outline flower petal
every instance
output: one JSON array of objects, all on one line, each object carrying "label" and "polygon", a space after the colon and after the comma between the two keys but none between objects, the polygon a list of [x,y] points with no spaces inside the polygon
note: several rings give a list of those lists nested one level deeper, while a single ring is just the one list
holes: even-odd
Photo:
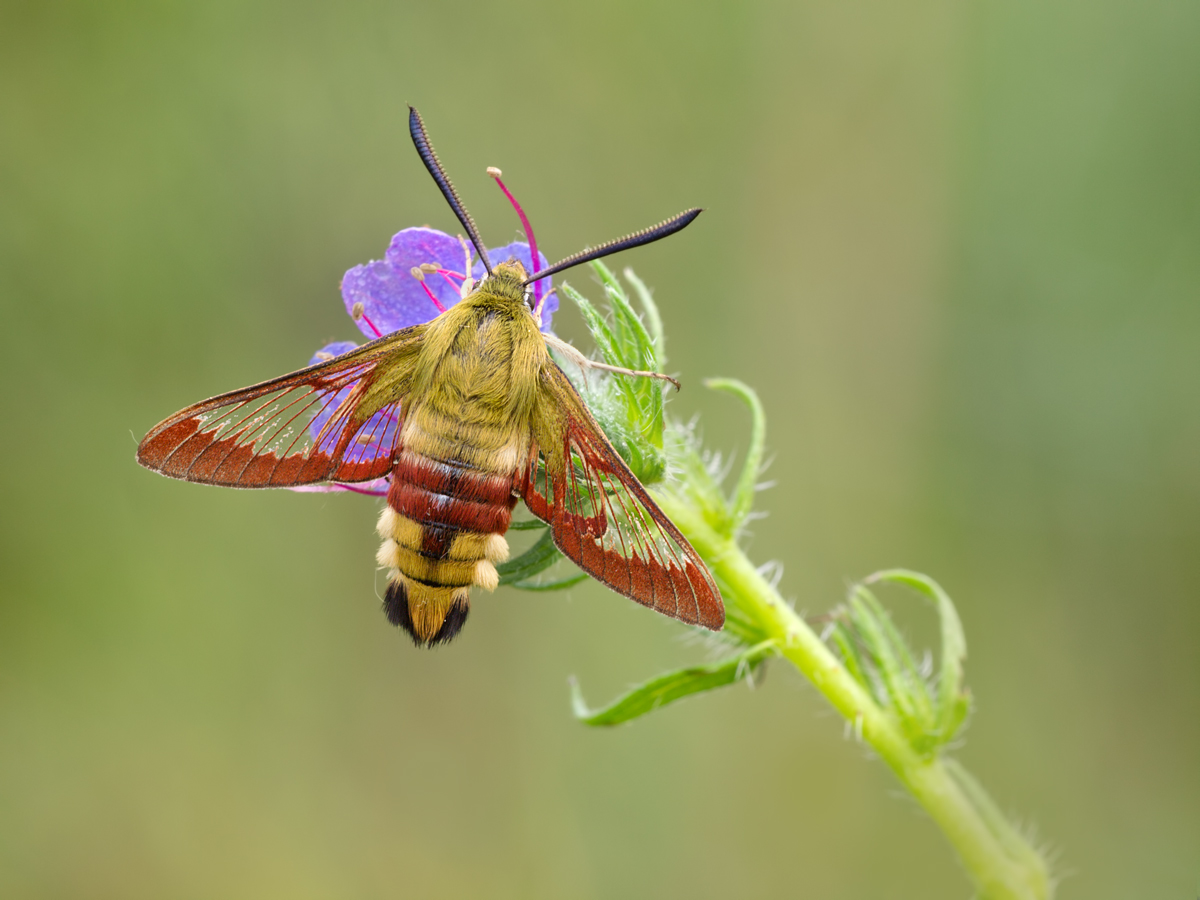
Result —
[{"label": "flower petal", "polygon": [[[411,273],[411,269],[424,263],[433,263],[453,271],[462,271],[466,259],[457,238],[430,228],[408,228],[394,235],[383,261],[373,261],[346,271],[341,287],[346,309],[353,315],[355,304],[362,303],[364,317],[357,320],[358,327],[367,337],[372,338],[433,319],[440,313],[420,283]],[[426,284],[446,309],[458,301],[460,295],[445,277],[435,273],[426,276]]]},{"label": "flower petal", "polygon": [[373,496],[382,497],[387,495],[390,485],[390,475],[369,481],[352,484],[335,483],[295,486],[289,489],[298,492],[331,493],[349,492]]},{"label": "flower petal", "polygon": [[[539,252],[539,265],[531,267],[531,256],[529,244],[520,240],[504,246],[488,249],[488,255],[494,265],[514,259],[520,262],[529,275],[536,271],[549,266],[545,256]],[[559,308],[557,293],[546,297],[543,305],[542,332],[550,332],[553,313]],[[552,276],[538,281],[544,298],[552,286]],[[477,280],[482,278],[485,272],[482,262],[475,262],[472,273]]]}]

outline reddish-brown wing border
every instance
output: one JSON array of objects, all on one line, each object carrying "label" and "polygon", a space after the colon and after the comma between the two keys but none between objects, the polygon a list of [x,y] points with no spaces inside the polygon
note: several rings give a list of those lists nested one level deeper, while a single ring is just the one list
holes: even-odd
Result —
[{"label": "reddish-brown wing border", "polygon": [[[385,438],[394,443],[400,427],[401,399],[411,382],[411,372],[427,326],[421,324],[382,337],[346,354],[287,375],[201,401],[182,410],[153,427],[138,447],[137,462],[167,476],[195,482],[239,488],[291,487],[324,481],[361,482],[384,476],[393,465],[393,446],[379,446]],[[315,438],[309,432],[309,424],[320,415],[328,419]],[[387,391],[370,389],[386,381]]]},{"label": "reddish-brown wing border", "polygon": [[551,361],[541,371],[537,404],[532,421],[532,446],[529,461],[517,473],[515,486],[532,513],[550,524],[555,545],[582,569],[617,592],[676,619],[719,631],[724,623],[724,606],[710,572],[689,542],[660,509],[609,442],[566,375]]}]

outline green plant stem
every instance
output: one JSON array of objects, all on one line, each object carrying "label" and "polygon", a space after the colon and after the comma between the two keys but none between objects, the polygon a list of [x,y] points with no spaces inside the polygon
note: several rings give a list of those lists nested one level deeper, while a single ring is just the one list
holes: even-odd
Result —
[{"label": "green plant stem", "polygon": [[958,764],[950,765],[940,755],[923,756],[909,744],[895,720],[871,698],[803,619],[780,596],[731,537],[722,534],[686,500],[668,491],[659,491],[655,497],[711,567],[728,600],[761,629],[764,638],[775,641],[782,656],[786,657],[828,700],[878,754],[946,835],[984,900],[1048,900],[1053,889],[1040,855],[1010,828],[1006,834],[989,821],[989,810],[964,791],[964,778],[955,778]]}]

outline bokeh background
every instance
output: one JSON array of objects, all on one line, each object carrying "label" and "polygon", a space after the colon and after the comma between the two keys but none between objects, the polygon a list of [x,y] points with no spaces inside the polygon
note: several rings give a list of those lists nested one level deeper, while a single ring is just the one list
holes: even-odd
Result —
[{"label": "bokeh background", "polygon": [[[515,238],[517,223],[483,169],[501,165],[554,259],[698,203],[709,210],[686,234],[622,258],[654,286],[668,327],[670,362],[686,383],[671,410],[699,420],[711,446],[744,447],[744,411],[700,386],[703,375],[739,376],[762,392],[775,456],[751,552],[786,565],[781,588],[811,613],[837,603],[849,579],[896,564],[932,573],[955,597],[967,628],[976,712],[960,755],[1000,801],[1060,853],[1063,898],[1193,897],[1200,886],[1200,8],[1185,0],[663,3],[7,3],[0,10],[0,293],[6,377],[0,464],[0,895],[31,898],[678,897],[962,898],[971,891],[938,832],[793,672],[685,703],[613,732],[591,732],[571,720],[566,677],[576,674],[594,703],[669,666],[704,657],[676,626],[590,584],[563,595],[482,595],[459,642],[418,653],[378,613],[371,499],[217,490],[163,480],[134,465],[135,438],[181,405],[301,366],[323,341],[358,337],[337,296],[342,271],[382,253],[392,232],[412,224],[455,225],[406,136],[404,102],[420,106],[442,157],[492,244]],[[895,596],[897,614],[918,637],[932,632],[918,603]],[[577,315],[564,312],[559,331],[585,341]],[[569,277],[597,297],[589,272]]]}]

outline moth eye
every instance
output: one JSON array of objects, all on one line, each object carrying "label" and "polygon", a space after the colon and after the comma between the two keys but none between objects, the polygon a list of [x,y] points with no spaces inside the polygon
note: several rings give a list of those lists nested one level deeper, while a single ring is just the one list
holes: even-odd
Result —
[{"label": "moth eye", "polygon": [[534,307],[534,302],[533,293],[531,289],[527,288],[524,293],[524,301],[527,306],[532,310]]}]

